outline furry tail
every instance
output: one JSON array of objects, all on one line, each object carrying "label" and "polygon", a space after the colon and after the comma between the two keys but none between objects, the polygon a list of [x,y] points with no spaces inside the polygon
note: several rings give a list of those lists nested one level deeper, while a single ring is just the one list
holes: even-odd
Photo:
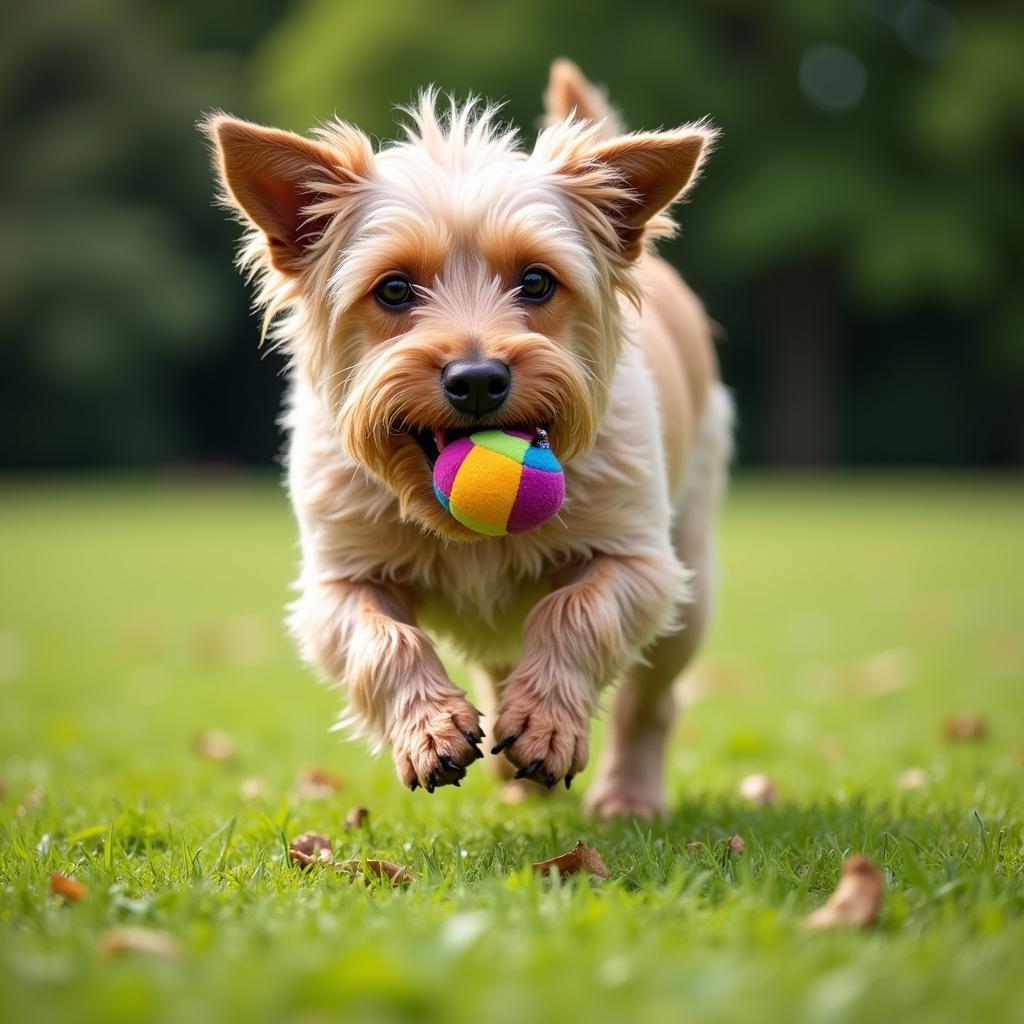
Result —
[{"label": "furry tail", "polygon": [[545,116],[543,122],[545,127],[567,119],[598,123],[602,126],[600,138],[611,139],[625,130],[620,118],[609,102],[605,92],[586,79],[576,64],[566,58],[557,58],[551,65],[548,85],[544,95]]}]

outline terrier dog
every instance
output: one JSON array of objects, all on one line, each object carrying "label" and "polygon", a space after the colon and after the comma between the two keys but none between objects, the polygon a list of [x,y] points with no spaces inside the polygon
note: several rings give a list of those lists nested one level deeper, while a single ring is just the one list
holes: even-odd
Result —
[{"label": "terrier dog", "polygon": [[[601,689],[619,680],[604,755],[585,803],[601,816],[648,816],[665,810],[664,757],[674,710],[672,684],[691,658],[703,633],[714,586],[713,522],[729,459],[731,404],[718,378],[709,322],[699,301],[672,269],[652,254],[652,242],[674,230],[667,209],[686,193],[716,135],[706,121],[669,131],[624,134],[603,95],[567,60],[554,63],[546,95],[547,121],[530,153],[488,107],[473,101],[438,113],[436,92],[422,94],[403,140],[375,151],[365,134],[337,120],[308,138],[214,114],[205,123],[224,200],[248,228],[239,263],[254,278],[271,336],[290,357],[288,484],[301,536],[302,566],[289,624],[304,658],[344,689],[348,706],[342,720],[391,750],[400,780],[411,790],[457,784],[482,752],[481,713],[449,678],[431,637],[449,639],[481,671],[496,707],[488,748],[518,778],[567,787],[588,762],[589,733]],[[460,524],[434,497],[431,467],[446,444],[487,426],[546,432],[565,473],[566,501],[559,516],[528,533],[486,538]]]}]

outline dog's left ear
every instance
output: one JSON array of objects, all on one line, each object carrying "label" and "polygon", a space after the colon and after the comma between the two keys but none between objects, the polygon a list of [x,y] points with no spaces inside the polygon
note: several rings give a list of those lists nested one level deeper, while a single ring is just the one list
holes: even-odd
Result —
[{"label": "dog's left ear", "polygon": [[[634,133],[598,143],[585,154],[585,162],[577,165],[579,183],[585,195],[588,189],[585,182],[590,181],[590,200],[611,214],[623,255],[632,260],[642,253],[646,228],[656,216],[682,197],[694,182],[717,134],[713,128],[699,124],[683,127],[675,131]],[[598,186],[586,171],[595,167],[610,169],[615,175],[610,189],[607,176]]]},{"label": "dog's left ear", "polygon": [[345,194],[359,178],[368,174],[373,152],[364,135],[339,122],[331,132],[326,130],[316,140],[216,113],[199,124],[212,143],[216,172],[223,190],[222,198],[265,234],[271,263],[284,274],[294,274],[302,268],[304,255],[312,241],[321,235],[331,218],[323,210],[324,204]]}]

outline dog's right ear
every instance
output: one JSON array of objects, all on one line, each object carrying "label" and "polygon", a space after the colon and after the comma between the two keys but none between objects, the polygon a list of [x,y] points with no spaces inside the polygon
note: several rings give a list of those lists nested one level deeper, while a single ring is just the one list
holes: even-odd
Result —
[{"label": "dog's right ear", "polygon": [[286,274],[295,274],[303,267],[303,257],[311,243],[321,235],[333,216],[323,208],[351,191],[353,183],[368,176],[372,162],[372,147],[364,135],[344,124],[322,133],[324,141],[314,141],[290,132],[265,127],[217,113],[206,117],[199,125],[211,142],[216,172],[222,189],[222,199],[266,235],[272,266]]}]

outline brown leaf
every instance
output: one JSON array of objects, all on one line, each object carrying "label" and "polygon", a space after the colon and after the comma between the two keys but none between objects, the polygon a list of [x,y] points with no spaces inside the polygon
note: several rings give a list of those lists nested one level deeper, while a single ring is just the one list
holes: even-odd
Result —
[{"label": "brown leaf", "polygon": [[243,780],[239,788],[239,794],[242,799],[249,801],[258,799],[264,795],[267,787],[265,781],[261,778],[253,776]]},{"label": "brown leaf", "polygon": [[735,834],[728,837],[725,841],[727,847],[734,852],[741,855],[745,849],[745,841],[739,834]]},{"label": "brown leaf", "polygon": [[943,727],[944,736],[949,741],[953,742],[983,739],[988,735],[989,729],[987,722],[979,716],[971,714],[961,714],[951,716],[945,720]]},{"label": "brown leaf", "polygon": [[233,739],[227,732],[217,729],[213,729],[202,732],[193,738],[193,748],[196,753],[208,760],[222,762],[232,759],[235,754],[235,744]]},{"label": "brown leaf", "polygon": [[738,790],[739,795],[756,806],[762,806],[779,802],[779,792],[773,781],[767,774],[757,773],[746,777],[739,783]]},{"label": "brown leaf", "polygon": [[368,886],[375,879],[389,879],[393,885],[408,885],[416,879],[408,869],[392,862],[372,859],[366,860],[353,859],[335,865],[335,871],[353,876],[362,876]]},{"label": "brown leaf", "polygon": [[345,821],[346,826],[352,828],[361,828],[369,816],[369,810],[364,806],[359,805],[350,809],[346,816]]},{"label": "brown leaf", "polygon": [[56,871],[52,871],[49,876],[49,890],[52,894],[60,896],[69,902],[79,902],[84,899],[88,892],[87,886]]},{"label": "brown leaf", "polygon": [[333,858],[331,843],[327,837],[311,832],[307,832],[292,839],[289,844],[289,859],[306,869],[317,863],[330,863]]},{"label": "brown leaf", "polygon": [[687,842],[686,847],[687,851],[693,853],[697,853],[703,850],[704,844],[698,841]]},{"label": "brown leaf", "polygon": [[107,956],[116,956],[132,953],[138,953],[158,957],[173,958],[180,955],[180,949],[174,938],[164,932],[138,927],[123,927],[106,932],[100,938],[100,951]]},{"label": "brown leaf", "polygon": [[572,850],[564,854],[545,861],[534,863],[533,869],[546,876],[556,867],[562,876],[584,873],[603,879],[611,877],[598,851],[587,845],[580,839]]},{"label": "brown leaf", "polygon": [[804,927],[811,929],[827,929],[845,926],[865,927],[877,918],[884,896],[884,882],[879,868],[866,856],[858,855],[846,858],[838,886],[823,906],[804,919]]},{"label": "brown leaf", "polygon": [[346,783],[343,779],[322,769],[313,767],[305,769],[300,775],[297,781],[296,792],[302,798],[310,800],[326,799],[345,788]]},{"label": "brown leaf", "polygon": [[924,789],[929,783],[929,775],[925,769],[918,767],[912,767],[901,773],[897,780],[897,785],[899,789],[909,791]]}]

